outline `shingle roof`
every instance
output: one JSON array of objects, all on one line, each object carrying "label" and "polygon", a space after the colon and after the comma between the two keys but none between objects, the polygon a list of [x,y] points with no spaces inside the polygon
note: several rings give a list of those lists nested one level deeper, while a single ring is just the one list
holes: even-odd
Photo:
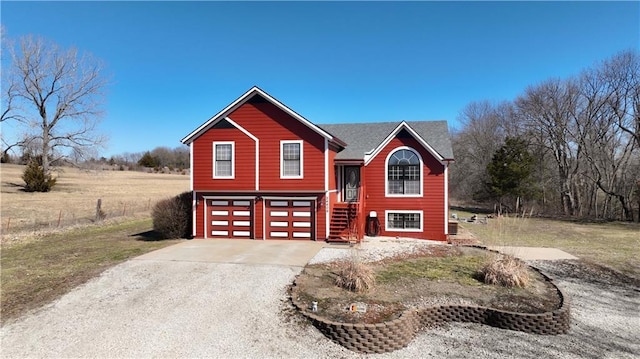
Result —
[{"label": "shingle roof", "polygon": [[[401,121],[396,122],[361,123],[339,124],[318,124],[322,129],[345,142],[348,146],[336,155],[336,159],[341,160],[362,160],[365,154],[373,150],[380,145],[385,138],[390,134],[400,125]],[[439,154],[445,159],[453,159],[453,153],[446,121],[404,121],[417,133]]]}]

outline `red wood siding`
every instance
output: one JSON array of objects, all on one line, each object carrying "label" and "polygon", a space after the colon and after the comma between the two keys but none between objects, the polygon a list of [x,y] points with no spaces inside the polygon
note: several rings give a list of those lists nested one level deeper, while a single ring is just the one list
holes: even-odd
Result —
[{"label": "red wood siding", "polygon": [[263,218],[264,205],[264,201],[256,201],[254,208],[255,208],[254,223],[255,234],[255,238],[258,239],[264,239],[263,224],[262,218]]},{"label": "red wood siding", "polygon": [[[193,178],[194,190],[255,190],[255,141],[239,130],[235,128],[212,128],[194,141]],[[231,141],[235,142],[234,148],[235,152],[234,163],[235,171],[233,179],[213,179],[213,143],[218,141]]]},{"label": "red wood siding", "polygon": [[[440,163],[411,136],[400,136],[393,139],[365,168],[363,180],[366,191],[365,210],[365,216],[371,211],[376,211],[380,222],[381,231],[380,235],[440,240],[447,240],[444,231],[445,222],[444,193],[444,166]],[[385,197],[385,162],[388,154],[400,146],[408,146],[418,152],[424,161],[423,178],[423,197],[416,198],[408,197]],[[385,231],[385,210],[423,210],[423,232]]]},{"label": "red wood siding", "polygon": [[204,214],[205,208],[203,196],[201,193],[198,193],[196,197],[195,225],[195,238],[204,238]]},{"label": "red wood siding", "polygon": [[324,240],[327,238],[326,227],[326,213],[328,204],[326,203],[326,199],[324,195],[319,195],[316,204],[315,216],[316,218],[315,222],[317,231],[315,236],[316,240]]},{"label": "red wood siding", "polygon": [[[315,191],[324,190],[324,138],[280,109],[270,103],[245,103],[227,116],[258,138],[260,147],[260,171],[259,178],[261,191],[274,190],[292,190],[299,191],[308,190]],[[280,140],[303,140],[303,179],[280,179]],[[240,165],[237,161],[236,166]]]}]

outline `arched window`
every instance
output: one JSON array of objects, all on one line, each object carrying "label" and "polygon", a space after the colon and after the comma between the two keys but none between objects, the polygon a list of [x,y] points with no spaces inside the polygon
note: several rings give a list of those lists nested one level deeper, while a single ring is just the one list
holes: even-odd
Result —
[{"label": "arched window", "polygon": [[394,195],[421,195],[422,191],[421,186],[421,159],[419,155],[411,149],[404,148],[395,151],[388,157],[387,164],[387,194]]}]

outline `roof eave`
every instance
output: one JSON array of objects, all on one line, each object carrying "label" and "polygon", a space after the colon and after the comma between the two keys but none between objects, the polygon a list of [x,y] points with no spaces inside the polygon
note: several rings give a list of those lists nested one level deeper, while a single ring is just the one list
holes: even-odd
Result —
[{"label": "roof eave", "polygon": [[219,121],[225,118],[230,113],[246,102],[256,94],[261,96],[271,103],[290,115],[308,127],[312,130],[328,140],[337,144],[345,148],[347,143],[331,135],[276,99],[258,87],[254,86],[226,107],[181,140],[182,143],[188,145],[196,139]]}]

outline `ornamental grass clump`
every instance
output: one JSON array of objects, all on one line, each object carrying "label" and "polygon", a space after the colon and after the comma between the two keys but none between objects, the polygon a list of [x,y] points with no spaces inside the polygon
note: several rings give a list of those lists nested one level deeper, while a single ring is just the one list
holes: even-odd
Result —
[{"label": "ornamental grass clump", "polygon": [[337,270],[335,284],[340,287],[355,292],[362,292],[373,288],[375,284],[375,274],[372,268],[371,268],[366,264],[359,260],[358,256],[353,256],[349,259],[336,262]]},{"label": "ornamental grass clump", "polygon": [[492,284],[507,287],[519,287],[524,288],[529,284],[530,280],[529,271],[525,263],[511,255],[497,255],[499,256],[494,256],[485,263],[479,272],[480,276],[486,284]]}]

